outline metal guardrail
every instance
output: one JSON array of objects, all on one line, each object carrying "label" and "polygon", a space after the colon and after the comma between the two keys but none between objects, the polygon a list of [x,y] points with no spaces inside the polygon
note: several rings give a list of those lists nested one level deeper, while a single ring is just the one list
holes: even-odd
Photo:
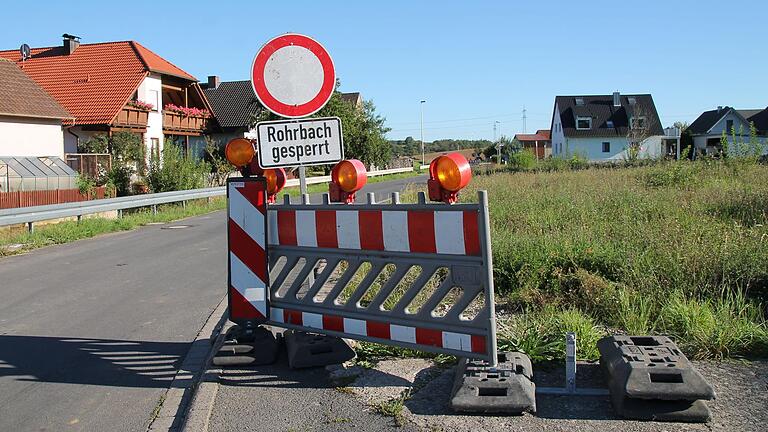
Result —
[{"label": "metal guardrail", "polygon": [[[84,215],[119,210],[151,206],[226,195],[226,190],[224,186],[219,187],[129,196],[88,201],[28,207],[0,210],[0,226],[23,224],[29,224],[30,231],[34,222],[71,217],[80,217]],[[374,171],[369,172],[367,176],[377,176],[413,171],[413,167]],[[325,183],[330,181],[330,176],[309,177],[306,183],[311,184]],[[286,186],[298,186],[298,179],[291,179],[286,182]]]}]

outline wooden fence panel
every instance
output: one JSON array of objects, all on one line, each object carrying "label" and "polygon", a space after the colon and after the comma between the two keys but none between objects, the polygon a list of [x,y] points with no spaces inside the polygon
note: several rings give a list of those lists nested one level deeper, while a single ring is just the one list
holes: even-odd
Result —
[{"label": "wooden fence panel", "polygon": [[[0,193],[0,209],[5,209],[34,206],[56,204],[85,201],[93,199],[89,195],[81,194],[78,189],[63,189],[59,190],[22,191],[12,192],[6,192]],[[99,187],[94,190],[95,199],[103,199],[105,196],[105,187]]]}]

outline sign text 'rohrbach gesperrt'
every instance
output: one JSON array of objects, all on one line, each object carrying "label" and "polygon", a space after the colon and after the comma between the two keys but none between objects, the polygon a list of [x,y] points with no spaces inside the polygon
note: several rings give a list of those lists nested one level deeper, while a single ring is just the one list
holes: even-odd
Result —
[{"label": "sign text 'rohrbach gesperrt'", "polygon": [[344,159],[341,120],[335,116],[327,118],[312,118],[300,120],[284,120],[263,122],[257,123],[258,154],[260,166],[264,168],[271,168],[291,166],[303,166],[328,164],[337,162]]}]

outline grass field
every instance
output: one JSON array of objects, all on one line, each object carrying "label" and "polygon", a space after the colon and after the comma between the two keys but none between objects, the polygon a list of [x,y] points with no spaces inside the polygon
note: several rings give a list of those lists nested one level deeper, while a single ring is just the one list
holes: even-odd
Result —
[{"label": "grass field", "polygon": [[768,167],[762,165],[678,162],[639,168],[601,169],[531,173],[506,173],[475,177],[460,199],[473,202],[479,189],[489,190],[494,271],[501,349],[522,349],[537,361],[562,357],[565,331],[577,331],[579,358],[597,359],[595,341],[605,334],[620,332],[639,334],[655,333],[672,335],[688,355],[695,358],[768,356],[768,332],[764,315],[768,301]]}]

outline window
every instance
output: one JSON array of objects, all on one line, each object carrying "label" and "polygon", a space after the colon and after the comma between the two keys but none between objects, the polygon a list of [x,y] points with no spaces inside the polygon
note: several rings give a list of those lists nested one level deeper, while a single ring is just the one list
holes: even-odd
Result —
[{"label": "window", "polygon": [[157,112],[160,108],[161,103],[160,101],[159,92],[156,90],[149,90],[149,97],[150,101],[154,106],[153,111]]},{"label": "window", "polygon": [[577,117],[577,130],[586,130],[591,129],[592,122],[592,118],[590,117]]},{"label": "window", "polygon": [[610,152],[610,142],[602,142],[602,151],[603,153],[607,153]]},{"label": "window", "polygon": [[159,159],[160,155],[159,142],[159,138],[151,138],[151,155],[155,158]]},{"label": "window", "polygon": [[631,122],[633,130],[634,129],[640,129],[644,128],[646,124],[645,117],[640,116],[642,117],[633,118],[635,117],[633,117]]},{"label": "window", "polygon": [[630,97],[629,96],[628,101],[630,105],[635,105],[636,103],[636,98],[634,97]]},{"label": "window", "polygon": [[583,98],[575,98],[575,102],[577,106],[583,106],[585,103]]},{"label": "window", "polygon": [[726,123],[726,133],[731,133],[733,130],[733,120],[727,120]]},{"label": "window", "polygon": [[607,120],[606,123],[606,127],[609,128],[614,128],[614,124],[612,120]]}]

